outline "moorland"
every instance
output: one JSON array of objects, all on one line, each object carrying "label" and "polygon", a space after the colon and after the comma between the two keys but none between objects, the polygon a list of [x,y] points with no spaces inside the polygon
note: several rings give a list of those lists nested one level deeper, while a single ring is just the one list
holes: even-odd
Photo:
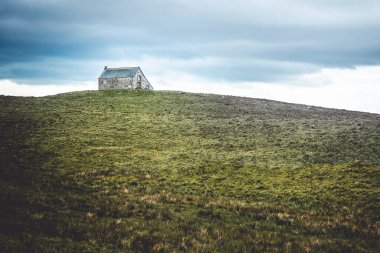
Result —
[{"label": "moorland", "polygon": [[177,92],[154,92],[135,90],[108,90],[75,92],[43,97],[22,97],[0,96],[0,252],[376,252],[380,247],[380,115],[367,113],[332,109],[251,98]]}]

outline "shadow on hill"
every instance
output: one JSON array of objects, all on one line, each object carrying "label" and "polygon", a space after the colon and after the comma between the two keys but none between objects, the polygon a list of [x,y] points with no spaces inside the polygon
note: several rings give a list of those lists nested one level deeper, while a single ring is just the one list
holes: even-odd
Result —
[{"label": "shadow on hill", "polygon": [[[75,232],[71,233],[71,238],[64,238],[63,227],[73,222],[73,217],[69,203],[78,202],[72,191],[81,191],[75,183],[57,170],[51,162],[55,158],[55,154],[51,152],[43,152],[39,147],[38,141],[34,138],[40,127],[44,122],[39,121],[30,116],[10,114],[0,120],[0,239],[0,252],[41,252],[49,251],[45,246],[63,242],[67,239],[75,239]],[[71,187],[71,191],[66,190]]]}]

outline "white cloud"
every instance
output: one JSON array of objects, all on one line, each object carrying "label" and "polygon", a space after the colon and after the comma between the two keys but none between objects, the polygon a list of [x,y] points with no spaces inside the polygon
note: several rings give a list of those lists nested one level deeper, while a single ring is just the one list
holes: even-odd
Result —
[{"label": "white cloud", "polygon": [[60,84],[40,85],[22,84],[9,80],[0,80],[0,95],[24,96],[41,96],[52,95],[60,93],[76,91],[87,90],[97,90],[97,84],[91,81],[78,84]]},{"label": "white cloud", "polygon": [[271,99],[281,101],[326,107],[369,112],[376,113],[380,113],[380,66],[374,66],[372,67],[358,67],[354,69],[323,69],[315,73],[299,76],[296,80],[291,80],[287,83],[244,82],[234,83],[223,81],[212,81],[183,73],[175,73],[163,76],[155,76],[150,78],[156,89],[173,90],[178,90],[192,92],[199,92],[241,96]]}]

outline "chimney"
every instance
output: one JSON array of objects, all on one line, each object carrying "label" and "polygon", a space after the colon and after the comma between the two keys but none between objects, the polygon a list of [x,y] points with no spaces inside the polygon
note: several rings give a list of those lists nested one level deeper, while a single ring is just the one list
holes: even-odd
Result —
[{"label": "chimney", "polygon": [[106,67],[105,65],[104,70],[107,70],[107,66]]}]

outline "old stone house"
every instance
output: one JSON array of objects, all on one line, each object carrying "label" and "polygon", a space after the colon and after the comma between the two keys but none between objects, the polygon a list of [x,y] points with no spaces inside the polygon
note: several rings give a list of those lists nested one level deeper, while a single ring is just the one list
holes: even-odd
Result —
[{"label": "old stone house", "polygon": [[99,90],[110,89],[147,89],[152,90],[153,88],[152,86],[144,75],[140,67],[131,67],[113,68],[109,68],[105,66],[103,71],[98,80],[98,84]]}]

